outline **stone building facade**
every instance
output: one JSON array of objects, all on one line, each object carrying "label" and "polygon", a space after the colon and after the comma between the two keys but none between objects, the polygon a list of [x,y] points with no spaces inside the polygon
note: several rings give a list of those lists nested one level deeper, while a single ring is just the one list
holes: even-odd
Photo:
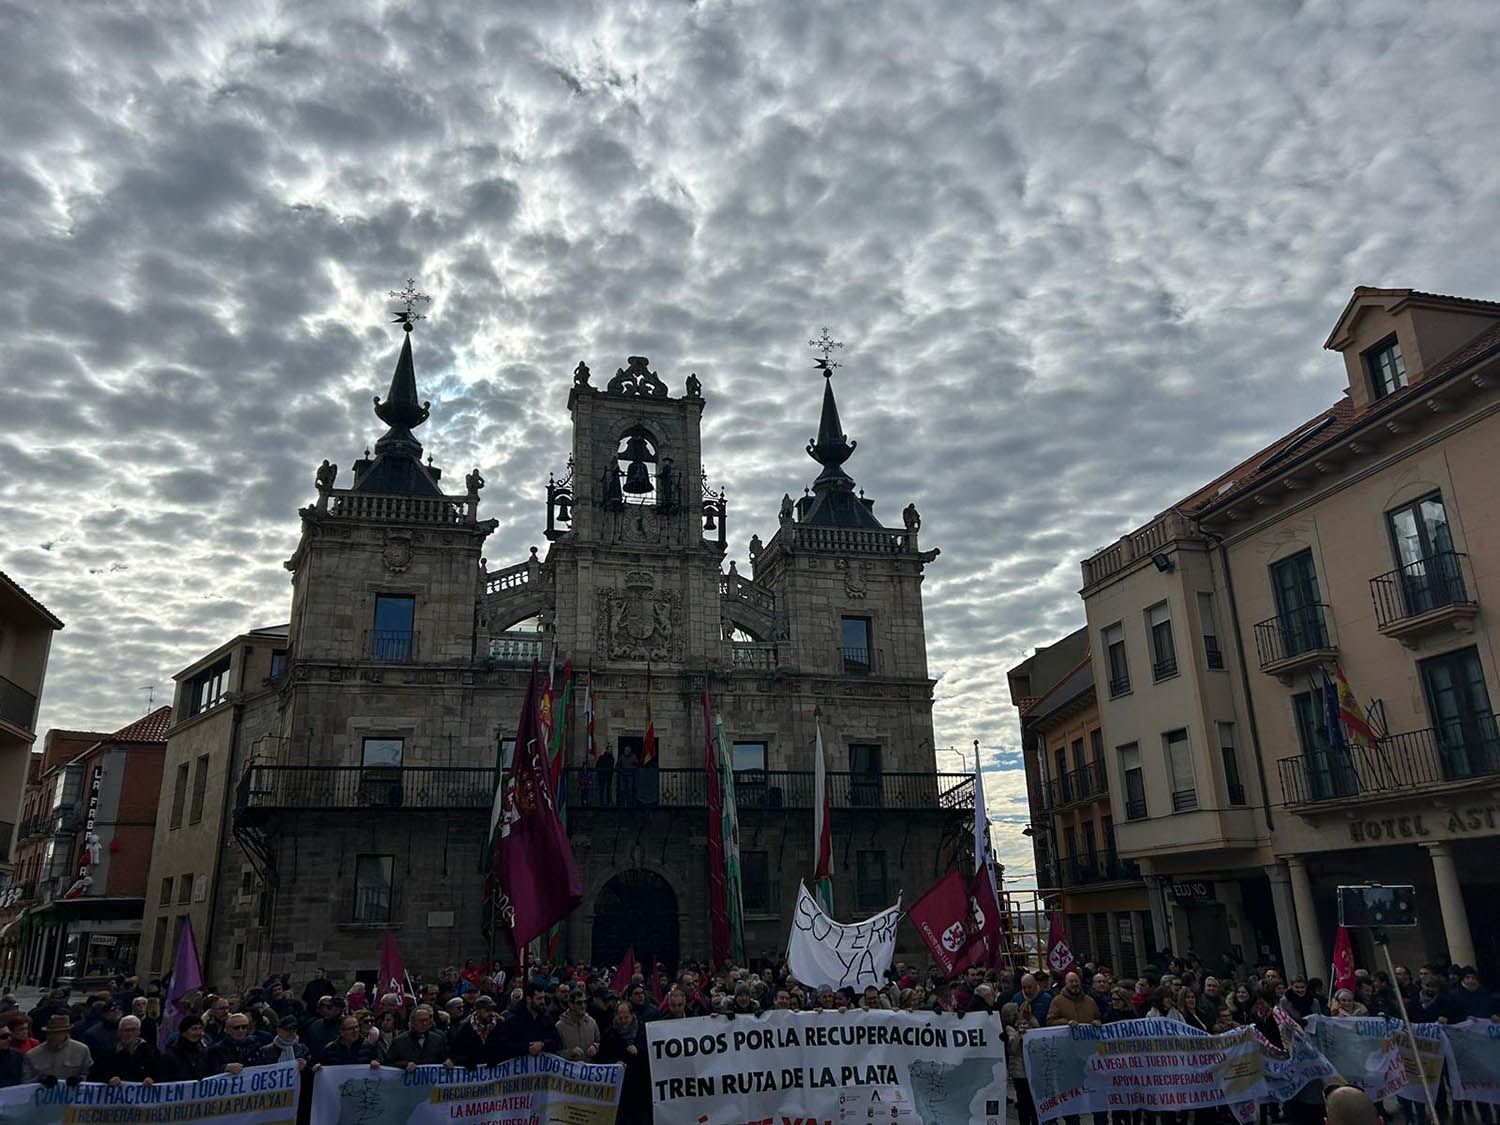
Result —
[{"label": "stone building facade", "polygon": [[[210,892],[212,929],[204,943],[209,979],[228,988],[277,971],[373,974],[385,932],[395,932],[407,964],[420,973],[511,952],[481,938],[482,856],[497,767],[508,758],[532,660],[572,666],[579,696],[587,683],[595,705],[594,747],[618,763],[605,775],[590,755],[577,697],[564,732],[566,812],[585,897],[561,929],[559,955],[610,963],[631,943],[643,959],[708,957],[703,693],[733,741],[745,882],[746,948],[753,957],[780,953],[798,880],[811,875],[814,724],[821,724],[833,802],[835,912],[853,918],[918,895],[971,846],[972,778],[937,774],[921,598],[922,574],[938,552],[919,547],[920,515],[909,505],[898,528],[884,526],[842,467],[855,448],[843,433],[831,382],[825,386],[818,438],[808,448],[821,471],[798,501],[786,496],[768,542],[751,538],[752,574],[725,571],[727,500],[707,486],[699,423],[708,403],[696,375],[678,396],[637,356],[600,387],[581,363],[566,396],[573,423],[572,455],[546,488],[546,552],[491,570],[483,547],[495,523],[479,518],[484,479],[477,469],[451,492],[412,432],[425,421],[408,334],[379,417],[390,427],[344,488],[328,461],[317,471],[317,501],[301,510],[302,538],[288,565],[294,587],[284,655],[266,684],[230,689],[224,700],[237,709],[203,748],[235,788]],[[639,768],[649,700],[659,760]],[[181,718],[170,739],[204,737]],[[900,949],[916,955],[919,939],[906,930]],[[157,862],[176,862],[163,835]]]}]

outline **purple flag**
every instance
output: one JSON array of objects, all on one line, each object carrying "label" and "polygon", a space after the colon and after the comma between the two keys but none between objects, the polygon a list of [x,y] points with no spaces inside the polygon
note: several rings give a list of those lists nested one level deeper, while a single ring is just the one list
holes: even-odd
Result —
[{"label": "purple flag", "polygon": [[583,899],[578,867],[553,794],[538,710],[537,669],[535,661],[517,732],[515,752],[505,789],[493,868],[499,880],[498,912],[510,927],[518,950],[564,917]]},{"label": "purple flag", "polygon": [[198,951],[190,917],[184,916],[177,946],[167,1004],[163,1012],[160,1026],[158,1048],[164,1050],[184,1017],[188,1014],[183,1004],[183,999],[187,994],[201,990],[203,982]]}]

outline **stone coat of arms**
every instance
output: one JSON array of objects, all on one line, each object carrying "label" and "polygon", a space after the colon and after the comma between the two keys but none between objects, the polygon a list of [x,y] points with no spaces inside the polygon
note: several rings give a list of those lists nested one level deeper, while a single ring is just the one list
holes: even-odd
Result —
[{"label": "stone coat of arms", "polygon": [[679,660],[681,651],[680,607],[678,597],[673,592],[656,590],[651,576],[642,572],[627,573],[624,588],[607,588],[599,591],[599,628],[601,647],[614,659],[653,661]]}]

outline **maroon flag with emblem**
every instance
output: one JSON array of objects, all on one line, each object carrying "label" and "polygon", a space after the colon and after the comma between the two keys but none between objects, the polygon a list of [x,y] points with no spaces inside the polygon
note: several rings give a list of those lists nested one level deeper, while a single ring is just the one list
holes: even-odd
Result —
[{"label": "maroon flag with emblem", "polygon": [[514,943],[521,948],[566,916],[582,899],[581,879],[550,781],[550,771],[538,711],[538,672],[535,661],[518,727],[514,756],[506,783],[494,859],[494,871],[499,880],[498,912],[511,928]]},{"label": "maroon flag with emblem", "polygon": [[1078,966],[1064,933],[1061,911],[1056,911],[1051,914],[1046,951],[1046,966],[1056,979],[1060,980],[1067,972],[1077,970]]},{"label": "maroon flag with emblem", "polygon": [[989,888],[987,871],[977,871],[967,881],[957,869],[950,871],[912,906],[908,914],[945,978],[951,978],[971,966],[989,964],[998,945],[1001,919]]}]

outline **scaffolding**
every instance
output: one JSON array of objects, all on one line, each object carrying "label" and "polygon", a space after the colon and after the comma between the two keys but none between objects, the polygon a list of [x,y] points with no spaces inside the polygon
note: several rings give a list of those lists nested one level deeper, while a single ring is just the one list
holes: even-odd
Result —
[{"label": "scaffolding", "polygon": [[1038,888],[1007,890],[1001,894],[1001,967],[1013,970],[1034,970],[1044,967],[1048,931],[1052,912],[1062,909],[1063,895],[1060,889]]}]

